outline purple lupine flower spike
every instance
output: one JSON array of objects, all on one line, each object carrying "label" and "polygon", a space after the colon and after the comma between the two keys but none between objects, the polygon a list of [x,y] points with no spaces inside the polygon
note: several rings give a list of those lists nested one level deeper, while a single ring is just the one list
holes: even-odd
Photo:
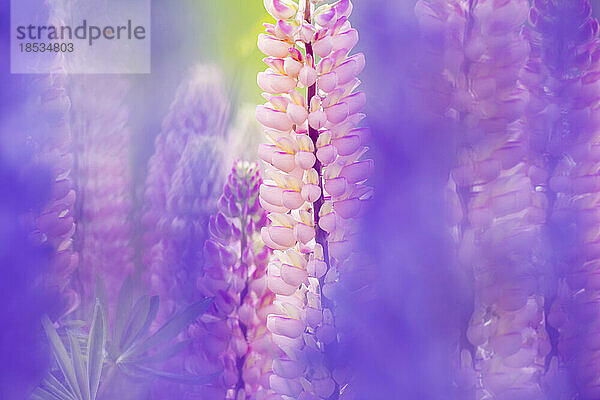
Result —
[{"label": "purple lupine flower spike", "polygon": [[195,342],[195,351],[187,360],[188,367],[192,372],[203,374],[223,370],[208,388],[201,388],[201,393],[211,399],[239,399],[270,398],[269,379],[272,355],[276,350],[266,330],[266,317],[271,307],[273,294],[267,289],[266,272],[269,252],[260,239],[260,231],[266,222],[264,212],[259,206],[258,194],[261,180],[257,163],[236,161],[223,188],[223,193],[219,200],[219,213],[211,217],[209,224],[210,237],[205,244],[205,255],[204,274],[198,281],[198,288],[201,294],[215,299],[211,309],[189,331]]},{"label": "purple lupine flower spike", "polygon": [[[369,129],[357,127],[365,116],[360,113],[367,100],[364,92],[354,92],[361,82],[356,78],[365,65],[364,54],[349,55],[358,40],[358,33],[347,20],[352,10],[351,1],[343,0],[330,4],[320,1],[264,0],[266,10],[278,21],[274,24],[265,24],[266,33],[259,35],[258,48],[268,56],[264,60],[269,69],[258,74],[258,83],[268,103],[257,107],[256,115],[271,143],[259,147],[259,157],[269,165],[260,195],[261,205],[269,214],[270,225],[262,230],[263,241],[276,252],[268,267],[269,287],[276,295],[277,311],[268,316],[267,325],[275,342],[285,354],[273,363],[273,374],[270,379],[272,390],[283,396],[305,399],[339,397],[341,388],[346,387],[348,374],[336,373],[335,366],[327,360],[328,349],[338,346],[334,298],[339,287],[340,272],[352,251],[353,221],[371,194],[371,190],[363,184],[374,167],[372,160],[362,160],[369,134]],[[296,89],[307,87],[307,98]]]},{"label": "purple lupine flower spike", "polygon": [[101,279],[106,287],[107,303],[110,309],[115,306],[118,290],[125,278],[134,271],[133,261],[134,251],[130,243],[132,203],[130,158],[131,133],[128,127],[129,110],[123,103],[128,90],[127,82],[118,77],[83,77],[72,78],[73,117],[72,122],[78,152],[77,165],[77,181],[79,193],[79,206],[77,240],[81,261],[79,276],[82,287],[83,299],[86,305],[93,304],[94,290],[97,278]]},{"label": "purple lupine flower spike", "polygon": [[502,2],[486,1],[450,2],[421,1],[417,8],[423,30],[433,35],[446,31],[443,53],[443,72],[452,89],[443,113],[456,121],[462,134],[458,151],[458,166],[453,170],[451,180],[456,183],[460,203],[456,203],[456,196],[451,196],[459,238],[458,256],[461,263],[471,271],[474,279],[475,308],[466,334],[474,347],[473,362],[478,375],[476,398],[524,397],[535,399],[543,397],[540,378],[543,373],[545,357],[550,348],[544,324],[544,300],[537,277],[545,266],[540,260],[542,229],[546,214],[544,194],[536,192],[534,171],[528,152],[528,138],[523,119],[528,93],[516,82],[529,54],[529,45],[520,33],[527,16],[529,5],[526,0],[510,0]]},{"label": "purple lupine flower spike", "polygon": [[215,211],[222,166],[221,145],[228,116],[229,106],[218,71],[212,67],[198,67],[191,73],[189,78],[178,88],[176,96],[164,121],[162,130],[155,140],[155,152],[150,159],[145,189],[145,200],[142,219],[144,234],[143,243],[144,281],[152,291],[160,296],[161,305],[155,326],[160,326],[177,308],[194,300],[195,275],[200,271],[202,256],[202,246],[208,235],[207,228],[209,216]]},{"label": "purple lupine flower spike", "polygon": [[[595,148],[598,142],[598,126],[597,95],[600,78],[600,52],[598,48],[598,21],[591,17],[591,6],[587,0],[565,1],[534,1],[530,13],[527,34],[532,44],[532,56],[522,78],[532,93],[530,117],[535,146],[545,155],[542,167],[546,178],[540,186],[547,192],[550,209],[549,231],[556,262],[555,268],[559,281],[555,300],[552,304],[548,323],[557,330],[556,351],[557,359],[552,360],[552,377],[547,380],[549,393],[555,396],[573,396],[569,392],[574,389],[580,399],[597,399],[600,395],[600,368],[598,362],[598,347],[600,316],[596,306],[599,288],[596,282],[598,273],[597,230],[598,184],[597,170],[600,166]],[[558,378],[567,375],[569,384],[557,385]]]},{"label": "purple lupine flower spike", "polygon": [[[73,246],[73,235],[75,231],[74,208],[76,195],[73,186],[73,172],[74,160],[70,117],[71,101],[67,93],[68,80],[65,74],[63,54],[55,54],[51,73],[33,81],[33,86],[38,92],[33,108],[39,109],[39,124],[34,124],[29,140],[34,150],[32,166],[43,166],[50,169],[52,176],[52,191],[47,203],[33,210],[28,219],[35,240],[40,244],[50,246],[54,253],[50,269],[43,274],[44,284],[56,289],[61,295],[64,306],[60,313],[63,316],[73,311],[79,305],[80,297],[72,288],[72,276],[78,265],[78,255]],[[49,23],[58,25],[68,18],[68,10],[62,2],[49,6]]]}]

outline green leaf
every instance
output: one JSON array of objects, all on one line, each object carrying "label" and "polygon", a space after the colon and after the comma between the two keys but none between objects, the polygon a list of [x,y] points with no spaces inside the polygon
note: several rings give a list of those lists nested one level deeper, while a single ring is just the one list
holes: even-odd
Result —
[{"label": "green leaf", "polygon": [[179,374],[161,371],[135,364],[128,364],[124,370],[124,372],[136,377],[147,377],[163,379],[177,383],[192,385],[204,385],[211,382],[218,374],[214,374],[203,376],[187,374]]},{"label": "green leaf", "polygon": [[72,363],[63,344],[58,335],[51,321],[47,316],[42,316],[42,322],[43,326],[52,348],[60,369],[65,378],[67,383],[77,399],[81,399],[81,395]]},{"label": "green leaf", "polygon": [[212,301],[212,299],[208,298],[193,304],[180,313],[174,316],[168,321],[151,336],[145,340],[133,346],[132,347],[129,352],[132,356],[140,355],[147,351],[156,347],[174,338],[188,326],[192,322],[205,312]]},{"label": "green leaf", "polygon": [[97,301],[94,308],[93,318],[89,333],[87,355],[87,374],[89,378],[89,385],[90,399],[95,400],[99,385],[104,361],[107,333],[107,322],[101,305],[99,301]]},{"label": "green leaf", "polygon": [[75,398],[65,386],[50,372],[47,377],[43,380],[42,384],[45,386],[44,390],[50,391],[55,394],[62,399],[67,400],[74,400]]},{"label": "green leaf", "polygon": [[187,339],[166,347],[150,355],[140,357],[136,362],[146,364],[150,363],[154,363],[166,361],[178,354],[192,343],[193,339]]},{"label": "green leaf", "polygon": [[131,277],[128,277],[124,282],[119,292],[117,302],[115,317],[113,338],[115,343],[120,343],[126,323],[130,314],[131,309],[133,305],[133,285]]},{"label": "green leaf", "polygon": [[140,331],[144,326],[150,311],[150,297],[144,294],[136,303],[124,328],[124,333],[121,339],[119,346],[122,349],[127,349],[134,341],[137,338]]},{"label": "green leaf", "polygon": [[84,400],[90,400],[89,386],[88,381],[84,367],[84,363],[83,358],[81,352],[81,347],[76,338],[70,331],[67,331],[67,335],[70,343],[70,347],[72,359],[76,377],[80,391]]}]

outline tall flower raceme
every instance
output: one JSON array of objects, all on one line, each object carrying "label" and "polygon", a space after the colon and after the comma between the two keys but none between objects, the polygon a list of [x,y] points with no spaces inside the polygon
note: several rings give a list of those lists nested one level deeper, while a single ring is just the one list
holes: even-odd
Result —
[{"label": "tall flower raceme", "polygon": [[57,289],[64,299],[64,308],[61,314],[67,314],[75,309],[80,301],[80,297],[72,288],[72,276],[78,265],[78,255],[73,246],[73,237],[75,230],[74,214],[75,194],[73,179],[73,159],[72,136],[69,116],[71,104],[66,88],[67,80],[57,57],[56,72],[43,77],[34,82],[35,90],[39,90],[38,104],[41,117],[30,137],[34,152],[33,164],[48,167],[52,174],[52,191],[47,203],[34,210],[30,217],[31,228],[35,239],[42,246],[50,246],[54,251],[51,266],[44,274],[44,284]]},{"label": "tall flower raceme", "polygon": [[191,372],[200,374],[217,373],[214,380],[208,387],[199,388],[199,397],[209,399],[270,399],[273,393],[269,388],[269,373],[273,356],[276,350],[266,329],[267,314],[271,309],[274,295],[267,288],[266,269],[270,251],[260,240],[260,231],[266,222],[266,215],[259,205],[258,194],[261,181],[258,164],[236,160],[224,186],[223,193],[219,200],[219,212],[210,218],[209,227],[210,237],[205,244],[205,262],[202,276],[198,281],[198,288],[201,294],[215,298],[207,313],[188,330],[194,341],[194,351],[185,363]]},{"label": "tall flower raceme", "polygon": [[371,194],[371,189],[363,184],[373,169],[372,160],[362,160],[370,130],[358,126],[364,117],[360,112],[367,100],[364,92],[354,92],[361,82],[356,78],[365,65],[364,54],[349,55],[358,40],[358,33],[347,20],[352,10],[351,1],[343,0],[330,4],[319,1],[288,1],[265,0],[265,8],[278,21],[274,24],[265,24],[266,32],[258,37],[258,47],[268,57],[264,59],[269,68],[258,75],[258,83],[268,103],[257,107],[256,115],[270,142],[259,147],[259,157],[268,164],[265,181],[260,188],[260,203],[268,213],[270,225],[262,230],[263,241],[275,251],[268,268],[268,286],[276,295],[277,311],[269,315],[267,324],[275,342],[285,354],[273,362],[273,374],[270,378],[271,389],[284,397],[301,399],[338,398],[348,385],[348,375],[335,367],[327,355],[336,347],[340,337],[336,329],[336,308],[333,300],[340,287],[340,278],[352,253],[353,221]]},{"label": "tall flower raceme", "polygon": [[[557,329],[556,351],[558,369],[567,369],[570,386],[559,388],[567,398],[570,388],[580,399],[594,399],[600,397],[600,372],[599,361],[600,315],[597,305],[600,287],[597,283],[598,270],[598,201],[599,197],[598,174],[600,163],[597,154],[598,132],[598,91],[600,79],[600,51],[598,47],[598,21],[591,17],[591,8],[588,0],[566,1],[542,1],[534,2],[529,16],[530,24],[527,33],[532,45],[532,56],[522,79],[529,86],[533,100],[530,107],[530,123],[535,145],[545,157],[543,166],[547,178],[541,185],[548,197],[550,222],[549,229],[559,283],[557,298],[552,304],[549,319],[550,325]],[[549,382],[550,389],[556,392],[556,382]]]},{"label": "tall flower raceme", "polygon": [[189,77],[178,89],[161,131],[155,141],[155,152],[149,160],[145,189],[145,199],[141,224],[144,232],[143,245],[143,278],[147,286],[162,299],[157,324],[164,322],[174,311],[193,300],[195,289],[195,281],[201,269],[203,243],[208,237],[208,217],[215,211],[222,170],[221,148],[229,111],[229,105],[218,70],[212,67],[198,67],[192,71]]},{"label": "tall flower raceme", "polygon": [[467,331],[468,339],[475,347],[473,362],[478,377],[474,384],[475,398],[543,398],[541,383],[545,360],[550,348],[544,324],[544,300],[538,277],[547,266],[542,260],[542,227],[546,216],[545,195],[535,190],[540,178],[539,171],[530,161],[527,136],[523,117],[529,94],[517,81],[529,54],[529,44],[520,32],[528,14],[529,4],[524,0],[499,1],[420,1],[416,9],[424,32],[443,32],[446,42],[441,60],[445,63],[442,72],[450,87],[447,107],[442,111],[456,120],[462,133],[459,140],[458,165],[451,174],[451,189],[455,185],[451,214],[458,229],[460,262],[473,273],[476,306]]},{"label": "tall flower raceme", "polygon": [[116,306],[118,290],[125,278],[133,272],[134,266],[133,261],[134,251],[130,242],[132,230],[132,203],[130,153],[131,132],[128,127],[129,111],[123,102],[128,90],[128,83],[119,77],[81,77],[72,78],[71,90],[73,102],[72,121],[77,153],[76,172],[79,197],[78,206],[78,226],[76,239],[80,255],[81,267],[79,271],[79,279],[85,305],[93,304],[94,290],[98,277],[104,282],[108,304],[111,309]]}]

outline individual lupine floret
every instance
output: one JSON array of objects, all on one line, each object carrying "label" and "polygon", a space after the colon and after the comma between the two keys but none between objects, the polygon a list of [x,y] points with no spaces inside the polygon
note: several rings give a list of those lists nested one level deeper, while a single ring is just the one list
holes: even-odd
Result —
[{"label": "individual lupine floret", "polygon": [[222,163],[221,146],[228,116],[229,105],[218,70],[213,67],[196,67],[187,80],[180,85],[161,130],[155,141],[155,152],[149,160],[145,191],[145,199],[141,224],[144,228],[143,249],[143,262],[147,267],[142,275],[147,286],[161,297],[161,307],[157,320],[157,327],[176,310],[192,301],[194,297],[196,279],[202,265],[202,246],[208,235],[207,225],[209,217],[216,209],[216,200],[221,181]]},{"label": "individual lupine floret", "polygon": [[[365,66],[363,54],[349,55],[359,36],[347,20],[353,7],[350,1],[342,0],[332,4],[310,1],[301,2],[265,0],[265,8],[278,21],[274,24],[265,24],[266,33],[259,35],[258,47],[267,56],[264,60],[269,69],[258,74],[257,81],[268,103],[257,107],[256,117],[263,126],[270,143],[259,146],[259,157],[269,165],[260,193],[260,203],[269,214],[270,225],[262,229],[262,238],[275,252],[268,269],[269,288],[276,293],[277,311],[268,317],[267,325],[275,342],[285,353],[285,357],[274,361],[270,387],[283,396],[306,399],[339,396],[347,381],[335,381],[326,361],[326,346],[337,342],[334,297],[344,265],[350,254],[353,231],[351,220],[358,215],[364,203],[371,195],[371,189],[362,184],[373,170],[372,160],[362,160],[370,130],[358,127],[364,116],[360,112],[367,100],[363,92],[354,92],[361,82],[356,77]],[[306,87],[306,97],[300,90]]]},{"label": "individual lupine floret", "polygon": [[451,88],[441,113],[455,119],[463,134],[458,154],[458,165],[452,173],[451,181],[456,182],[460,205],[452,195],[452,211],[459,228],[459,261],[473,272],[475,288],[475,309],[466,334],[475,347],[474,362],[480,381],[477,398],[511,398],[520,396],[542,398],[541,381],[545,357],[550,349],[544,325],[544,300],[536,277],[542,273],[545,266],[541,261],[542,225],[545,221],[545,197],[535,190],[532,166],[528,154],[528,139],[522,118],[527,102],[527,94],[517,82],[529,52],[528,42],[519,34],[530,6],[526,0],[459,2],[420,1],[416,12],[426,34],[444,38],[444,47],[436,55],[443,63],[440,73],[448,83],[441,88]]},{"label": "individual lupine floret", "polygon": [[132,231],[132,200],[130,154],[131,131],[128,127],[129,110],[123,103],[128,90],[128,83],[117,77],[92,78],[81,76],[73,80],[72,88],[73,96],[73,128],[77,143],[77,182],[80,198],[77,238],[82,266],[79,270],[79,278],[82,285],[82,295],[86,306],[93,306],[94,290],[98,278],[104,282],[106,289],[107,303],[110,309],[116,306],[118,289],[125,278],[133,272],[134,266],[133,262],[134,250],[130,242]]},{"label": "individual lupine floret", "polygon": [[220,372],[210,386],[199,389],[201,393],[211,399],[266,399],[273,395],[269,388],[269,379],[273,353],[277,351],[266,331],[267,315],[272,307],[273,294],[267,289],[266,270],[269,252],[260,239],[260,230],[266,222],[264,211],[259,206],[258,195],[261,179],[257,163],[236,161],[223,188],[223,193],[218,203],[220,213],[210,218],[209,227],[210,237],[205,244],[205,255],[204,274],[198,281],[198,288],[202,295],[214,297],[215,301],[208,312],[190,330],[191,337],[195,340],[194,351],[187,360],[187,365],[192,373]]},{"label": "individual lupine floret", "polygon": [[559,390],[565,392],[564,396],[574,396],[566,392],[573,389],[579,399],[594,399],[600,397],[600,370],[598,366],[600,314],[595,306],[599,293],[596,278],[598,274],[597,232],[598,226],[598,196],[597,173],[600,166],[595,148],[598,142],[598,112],[597,105],[600,64],[600,51],[598,47],[598,21],[591,16],[591,6],[587,0],[567,1],[552,1],[540,0],[533,3],[529,16],[530,24],[526,33],[532,45],[532,55],[522,77],[532,96],[529,112],[533,143],[544,155],[545,163],[540,163],[543,173],[540,185],[549,198],[549,236],[561,239],[551,243],[556,259],[555,270],[559,278],[558,289],[553,288],[556,298],[551,307],[548,323],[558,331],[554,376],[561,376],[561,371],[566,369],[570,385],[558,389],[553,382],[548,382],[553,394]]}]

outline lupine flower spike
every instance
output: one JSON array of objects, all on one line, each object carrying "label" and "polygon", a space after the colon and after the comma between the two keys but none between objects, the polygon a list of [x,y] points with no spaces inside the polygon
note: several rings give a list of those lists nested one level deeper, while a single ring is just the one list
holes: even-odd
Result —
[{"label": "lupine flower spike", "polygon": [[[70,117],[71,101],[67,93],[68,80],[64,70],[64,55],[58,54],[54,58],[53,73],[43,77],[37,82],[40,92],[39,103],[42,119],[46,125],[40,124],[32,138],[32,143],[35,147],[35,157],[34,162],[50,168],[53,179],[51,198],[47,204],[33,215],[33,233],[39,243],[51,246],[54,251],[51,270],[45,275],[46,284],[57,289],[62,295],[64,302],[62,314],[66,315],[76,309],[80,302],[80,295],[73,290],[71,279],[79,263],[78,255],[73,246],[73,238],[76,227],[74,217],[74,211],[76,196],[73,181],[74,157]],[[51,24],[59,25],[68,18],[67,8],[64,3],[58,2],[51,7],[49,20]]]},{"label": "lupine flower spike", "polygon": [[201,268],[202,248],[208,236],[208,217],[216,211],[216,201],[221,185],[222,162],[221,145],[229,108],[229,104],[217,69],[210,67],[197,67],[179,87],[160,132],[155,141],[155,152],[149,160],[142,220],[141,224],[144,230],[143,244],[144,280],[152,292],[160,296],[161,302],[159,314],[156,320],[156,327],[160,326],[174,312],[194,300],[195,282]]},{"label": "lupine flower spike", "polygon": [[269,315],[267,325],[275,342],[286,355],[273,362],[273,374],[270,379],[271,388],[285,398],[310,399],[338,398],[348,383],[346,374],[339,373],[325,360],[328,349],[335,346],[339,336],[335,326],[335,308],[334,299],[344,265],[352,250],[353,226],[350,221],[359,214],[364,202],[371,196],[371,189],[363,184],[373,169],[372,160],[362,160],[370,130],[358,127],[364,115],[360,113],[367,100],[364,92],[354,92],[361,82],[356,78],[365,66],[364,54],[349,55],[358,40],[358,33],[347,20],[353,8],[350,0],[341,0],[331,4],[320,1],[264,0],[268,13],[278,21],[274,24],[265,24],[266,32],[258,36],[258,47],[266,56],[267,70],[258,74],[258,83],[268,103],[257,107],[256,115],[270,142],[259,147],[259,157],[267,163],[266,179],[260,189],[260,203],[268,213],[270,225],[262,229],[263,241],[275,251],[268,268],[268,286],[276,295],[277,312]]},{"label": "lupine flower spike", "polygon": [[[491,1],[432,1],[419,1],[416,9],[423,31],[428,35],[444,32],[443,75],[449,81],[444,87],[451,88],[446,107],[442,112],[456,121],[462,134],[458,151],[458,166],[452,171],[449,197],[453,224],[458,226],[459,261],[471,272],[474,279],[475,307],[467,332],[468,339],[475,348],[473,360],[478,377],[473,384],[477,399],[506,398],[526,398],[537,399],[543,396],[541,384],[545,358],[550,348],[544,324],[544,299],[537,278],[547,266],[542,262],[541,247],[542,227],[546,214],[544,195],[535,189],[539,176],[528,155],[528,141],[523,116],[527,102],[527,93],[518,82],[519,72],[524,66],[529,53],[529,43],[520,33],[528,14],[529,2],[525,0]],[[461,358],[468,361],[471,357],[463,351]]]},{"label": "lupine flower spike", "polygon": [[73,114],[73,128],[78,150],[77,167],[77,181],[80,196],[78,222],[77,241],[80,252],[82,267],[79,272],[85,304],[93,307],[95,285],[98,278],[105,282],[107,301],[110,311],[116,306],[118,289],[126,277],[133,272],[133,262],[134,250],[130,243],[132,228],[131,218],[132,208],[130,149],[131,132],[128,127],[129,109],[122,104],[128,91],[127,82],[117,77],[74,77],[72,87],[74,101]]},{"label": "lupine flower spike", "polygon": [[[591,6],[587,0],[562,1],[539,0],[534,2],[529,17],[530,25],[527,32],[532,44],[532,56],[522,78],[531,91],[530,122],[534,145],[545,157],[546,163],[542,165],[546,178],[541,186],[548,195],[551,237],[560,237],[562,241],[550,243],[556,251],[556,271],[559,281],[556,300],[552,304],[548,323],[557,330],[555,352],[558,356],[551,365],[560,368],[557,374],[566,369],[572,387],[581,399],[597,399],[600,395],[600,370],[599,359],[600,317],[597,306],[600,287],[596,281],[599,273],[598,242],[598,201],[599,197],[598,172],[600,165],[597,154],[599,125],[597,104],[600,73],[600,55],[597,20],[591,16]],[[556,392],[557,384],[549,379],[548,384]],[[571,397],[570,393],[563,393],[564,398]]]},{"label": "lupine flower spike", "polygon": [[269,371],[271,367],[272,356],[276,349],[266,331],[266,315],[271,310],[273,294],[267,289],[266,272],[269,250],[260,239],[260,231],[266,222],[265,212],[259,207],[258,194],[261,179],[257,163],[236,161],[228,177],[218,204],[219,213],[211,217],[209,223],[210,238],[205,242],[205,257],[204,273],[197,283],[201,294],[215,298],[209,310],[189,331],[194,341],[195,352],[187,360],[188,367],[192,373],[202,374],[219,372],[211,386],[200,388],[200,393],[208,399],[266,399],[272,393],[269,389]]}]

